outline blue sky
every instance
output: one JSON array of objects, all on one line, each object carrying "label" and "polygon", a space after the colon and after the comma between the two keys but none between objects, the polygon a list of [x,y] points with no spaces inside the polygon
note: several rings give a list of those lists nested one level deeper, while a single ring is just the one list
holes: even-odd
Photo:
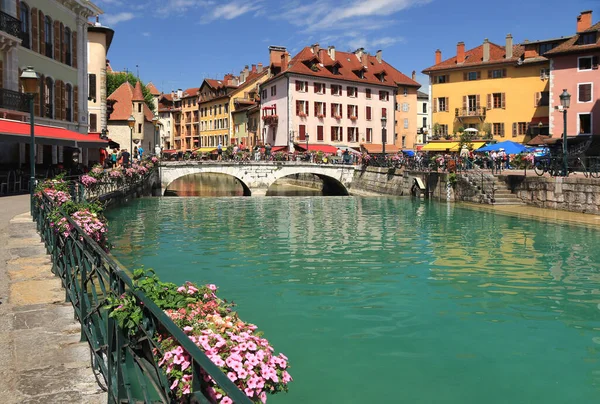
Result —
[{"label": "blue sky", "polygon": [[584,10],[594,10],[593,23],[600,21],[600,0],[507,0],[494,2],[469,0],[313,0],[298,1],[256,0],[250,1],[228,0],[94,0],[105,12],[100,21],[116,31],[108,57],[114,70],[138,71],[142,80],[154,82],[160,90],[166,92],[200,85],[204,77],[220,78],[227,73],[238,74],[244,66],[259,63],[268,64],[268,45],[286,46],[293,55],[305,46],[318,43],[323,47],[334,45],[337,50],[348,51],[361,47],[374,54],[380,48],[385,60],[407,75],[416,70],[418,80],[426,91],[427,78],[419,72],[434,63],[434,51],[441,48],[444,59],[455,54],[457,41],[464,41],[467,49],[477,46],[486,38],[501,45],[507,33],[511,33],[516,41],[544,39],[571,35],[575,32],[577,15]]}]

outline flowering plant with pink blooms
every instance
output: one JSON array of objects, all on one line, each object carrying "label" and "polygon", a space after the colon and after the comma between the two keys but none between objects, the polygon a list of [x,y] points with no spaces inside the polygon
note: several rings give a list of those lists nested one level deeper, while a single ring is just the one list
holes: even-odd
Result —
[{"label": "flowering plant with pink blooms", "polygon": [[[268,395],[287,390],[287,385],[292,379],[288,371],[288,358],[282,354],[275,355],[273,347],[258,331],[255,325],[243,322],[231,309],[232,305],[216,296],[217,286],[210,284],[202,287],[189,282],[179,287],[173,284],[160,282],[152,271],[136,270],[134,274],[134,284],[156,303],[187,335],[192,342],[205,352],[211,361],[241,390],[255,403],[265,403]],[[168,334],[159,332],[157,338],[160,349],[153,350],[159,365],[167,375],[173,395],[180,402],[187,402],[191,396],[193,379],[192,358],[174,338]],[[139,304],[132,304],[131,295],[127,293],[119,298],[111,298],[108,308],[111,316],[122,322],[129,334],[134,335],[139,327],[139,322],[130,322],[131,318],[141,319]],[[208,396],[217,403],[228,404],[234,403],[207,373],[202,374]]]},{"label": "flowering plant with pink blooms", "polygon": [[[107,236],[108,233],[107,222],[102,213],[102,207],[99,202],[88,203],[90,202],[77,203],[69,201],[59,207],[56,205],[49,214],[50,226],[57,232],[61,234],[65,237],[69,236],[75,227],[68,221],[66,217],[70,217],[76,224],[102,248],[106,251],[109,251],[110,247]],[[83,241],[83,236],[80,236],[80,240]]]},{"label": "flowering plant with pink blooms", "polygon": [[99,181],[95,178],[89,175],[83,175],[80,177],[80,181],[84,186],[86,188],[93,188],[98,182]]},{"label": "flowering plant with pink blooms", "polygon": [[158,158],[156,157],[151,157],[150,161],[154,164],[158,163]]},{"label": "flowering plant with pink blooms", "polygon": [[88,175],[98,180],[102,180],[106,175],[104,169],[101,165],[96,165],[92,167],[93,168],[89,171]]}]

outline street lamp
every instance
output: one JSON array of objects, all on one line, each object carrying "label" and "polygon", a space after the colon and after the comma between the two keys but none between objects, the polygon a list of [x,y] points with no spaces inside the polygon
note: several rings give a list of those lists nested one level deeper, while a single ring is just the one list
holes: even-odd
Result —
[{"label": "street lamp", "polygon": [[309,133],[307,132],[305,133],[306,147],[306,151],[308,154],[309,148]]},{"label": "street lamp", "polygon": [[570,101],[571,95],[564,88],[562,94],[559,96],[562,108],[563,114],[563,121],[564,125],[563,132],[563,168],[564,176],[568,176],[568,163],[567,134],[567,110],[570,106]]},{"label": "street lamp", "polygon": [[108,133],[109,133],[108,129],[104,128],[106,129],[102,129],[101,134],[101,139],[105,139],[104,140],[108,139]]},{"label": "street lamp", "polygon": [[159,125],[159,117],[157,113],[155,113],[153,118],[152,121],[155,131],[154,136],[154,140],[155,144],[154,147],[156,151],[156,146],[158,143],[158,138],[157,134]]},{"label": "street lamp", "polygon": [[22,73],[20,77],[23,83],[24,91],[27,95],[30,113],[30,210],[33,215],[33,199],[35,183],[35,144],[34,121],[34,101],[38,91],[38,84],[39,78],[33,67],[28,66]]},{"label": "street lamp", "polygon": [[133,158],[133,146],[132,139],[133,129],[135,125],[136,121],[132,114],[128,119],[127,122],[130,129],[130,148],[129,152],[130,154],[130,158]]},{"label": "street lamp", "polygon": [[385,149],[387,134],[386,123],[387,125],[387,118],[384,114],[381,119],[382,127],[382,153],[385,159],[386,152]]}]

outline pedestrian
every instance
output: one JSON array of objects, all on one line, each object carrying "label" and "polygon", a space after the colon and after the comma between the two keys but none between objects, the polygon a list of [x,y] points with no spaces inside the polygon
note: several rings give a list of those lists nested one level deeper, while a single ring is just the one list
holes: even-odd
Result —
[{"label": "pedestrian", "polygon": [[347,148],[346,150],[344,150],[342,154],[343,164],[347,165],[350,164],[350,154]]},{"label": "pedestrian", "polygon": [[131,155],[130,154],[127,150],[128,149],[123,149],[123,150],[121,153],[121,158],[122,164],[124,168],[128,168],[130,164]]},{"label": "pedestrian", "polygon": [[272,147],[271,147],[270,143],[267,143],[265,147],[265,159],[268,160],[270,159],[271,155],[271,151]]},{"label": "pedestrian", "polygon": [[254,148],[254,153],[255,161],[259,161],[260,159],[260,147],[257,143]]},{"label": "pedestrian", "polygon": [[143,150],[141,143],[140,146],[138,148],[138,158],[140,162],[143,158],[144,148]]},{"label": "pedestrian", "polygon": [[222,145],[219,141],[217,148],[217,155],[218,153],[217,161],[222,161],[222,154],[223,152]]},{"label": "pedestrian", "polygon": [[342,161],[342,157],[343,153],[341,149],[339,147],[336,152],[337,159],[336,159],[338,163],[341,163]]},{"label": "pedestrian", "polygon": [[133,154],[132,159],[137,159],[138,155],[138,148],[136,145],[133,150]]},{"label": "pedestrian", "polygon": [[111,168],[115,167],[117,166],[118,154],[117,149],[113,149],[109,157],[110,164]]},{"label": "pedestrian", "polygon": [[161,152],[161,147],[158,143],[157,145],[156,143],[154,151],[156,157],[159,158],[160,158]]}]

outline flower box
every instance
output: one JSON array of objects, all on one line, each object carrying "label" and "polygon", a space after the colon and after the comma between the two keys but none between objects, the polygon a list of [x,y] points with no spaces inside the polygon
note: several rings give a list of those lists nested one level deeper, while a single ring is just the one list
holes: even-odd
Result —
[{"label": "flower box", "polygon": [[356,116],[350,116],[349,119],[354,121],[358,119]]},{"label": "flower box", "polygon": [[334,118],[338,120],[340,120],[342,118],[341,115],[334,115]]},{"label": "flower box", "polygon": [[298,115],[300,116],[298,117],[305,118],[307,117],[307,114],[303,112],[300,112]]},{"label": "flower box", "polygon": [[322,119],[326,116],[323,114],[317,114],[317,117],[320,119]]}]

